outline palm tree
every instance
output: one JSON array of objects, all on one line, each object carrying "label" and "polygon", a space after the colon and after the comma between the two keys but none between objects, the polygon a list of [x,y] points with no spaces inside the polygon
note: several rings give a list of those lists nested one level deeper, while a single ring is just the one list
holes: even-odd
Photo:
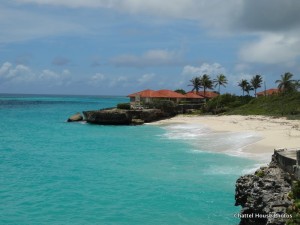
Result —
[{"label": "palm tree", "polygon": [[245,89],[245,91],[246,91],[248,96],[251,94],[249,93],[251,90],[255,90],[254,89],[251,84],[248,83]]},{"label": "palm tree", "polygon": [[226,87],[227,81],[227,79],[225,75],[221,74],[219,74],[216,79],[213,80],[213,82],[215,85],[216,88],[218,85],[218,91],[220,95],[220,86]]},{"label": "palm tree", "polygon": [[199,77],[196,77],[191,80],[189,81],[193,84],[191,84],[187,86],[191,86],[193,87],[192,91],[196,90],[197,94],[199,91],[199,90],[202,86],[202,85],[201,81]]},{"label": "palm tree", "polygon": [[296,90],[300,89],[300,80],[298,80],[294,82],[295,90],[298,91]]},{"label": "palm tree", "polygon": [[256,90],[261,87],[262,82],[262,78],[261,75],[257,75],[253,76],[253,77],[250,82],[252,87],[253,88],[255,97],[256,97]]},{"label": "palm tree", "polygon": [[[243,92],[243,96],[244,96],[244,92],[248,89],[247,88],[249,89],[250,84],[249,83],[246,79],[242,79],[238,84],[239,88],[240,86]],[[249,92],[248,90],[247,94]]]},{"label": "palm tree", "polygon": [[213,81],[211,79],[209,75],[205,74],[201,76],[200,75],[200,80],[203,88],[204,94],[204,99],[206,96],[206,89],[213,89]]},{"label": "palm tree", "polygon": [[289,72],[284,73],[286,74],[281,75],[281,80],[276,80],[275,83],[278,83],[278,89],[283,92],[285,92],[290,91],[294,89],[294,83],[295,81],[290,79],[293,77],[293,74]]}]

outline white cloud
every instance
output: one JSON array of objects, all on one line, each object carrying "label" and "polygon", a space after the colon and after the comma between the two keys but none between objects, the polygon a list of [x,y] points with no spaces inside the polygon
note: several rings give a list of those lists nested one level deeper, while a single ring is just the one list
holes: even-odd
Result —
[{"label": "white cloud", "polygon": [[152,81],[155,76],[155,74],[153,73],[149,73],[151,74],[144,74],[137,80],[139,85],[145,84],[150,82],[151,81]]},{"label": "white cloud", "polygon": [[106,76],[104,74],[100,73],[96,73],[96,74],[92,76],[89,78],[87,83],[92,86],[98,86],[102,84],[106,84],[103,82],[106,80]]},{"label": "white cloud", "polygon": [[101,73],[97,73],[87,78],[85,83],[90,86],[97,87],[103,87],[107,88],[116,87],[121,87],[128,86],[129,82],[129,77],[123,75],[117,76],[119,75],[109,75]]},{"label": "white cloud", "polygon": [[227,73],[226,72],[226,70],[223,66],[218,63],[209,64],[207,63],[203,63],[201,66],[197,67],[189,65],[184,66],[182,73],[184,75],[190,77],[199,76],[205,74],[207,74],[211,76],[215,76],[222,73],[223,74]]},{"label": "white cloud", "polygon": [[53,79],[55,80],[60,78],[59,74],[56,73],[50,70],[46,69],[44,70],[43,70],[39,77],[41,80],[53,80]]},{"label": "white cloud", "polygon": [[170,51],[158,49],[153,49],[155,50],[150,50],[146,52],[139,56],[135,55],[127,54],[129,55],[122,55],[115,57],[111,59],[111,63],[116,66],[140,67],[161,66],[171,65],[175,65],[181,63],[181,59],[180,53],[179,53],[175,51]]},{"label": "white cloud", "polygon": [[0,76],[4,76],[4,75],[8,74],[9,70],[12,68],[12,64],[8,62],[7,62],[3,63],[3,64],[0,69]]},{"label": "white cloud", "polygon": [[228,81],[232,86],[236,86],[238,85],[238,81],[239,82],[243,79],[245,79],[249,81],[250,83],[250,81],[253,76],[253,74],[244,73],[240,73],[240,74],[233,75],[229,75],[227,76],[228,80]]},{"label": "white cloud", "polygon": [[[221,35],[242,36],[246,37],[250,36],[259,38],[254,42],[248,43],[240,49],[239,55],[242,62],[271,64],[282,63],[288,63],[297,59],[300,55],[300,30],[300,13],[299,15],[300,4],[300,0],[271,0],[250,1],[246,0],[176,0],[169,1],[153,0],[46,0],[13,0],[19,4],[31,4],[60,6],[72,8],[78,8],[82,7],[95,9],[100,8],[110,9],[129,14],[142,15],[150,15],[152,19],[168,19],[166,20],[186,19],[196,21],[206,28],[208,33]],[[0,10],[0,28],[7,31],[2,34],[0,38],[0,42],[32,39],[51,35],[82,31],[87,24],[73,23],[63,18],[56,18],[45,15],[17,10]],[[118,66],[135,66],[140,67],[158,65],[168,65],[180,62],[180,57],[172,52],[161,50],[154,52],[148,52],[141,56],[131,55],[123,55],[113,58],[111,62]]]},{"label": "white cloud", "polygon": [[9,62],[5,62],[0,68],[0,80],[3,82],[7,82],[11,81],[16,82],[25,82],[32,81],[34,78],[34,74],[29,67],[26,66],[21,64],[14,66],[13,65],[13,64]]},{"label": "white cloud", "polygon": [[250,43],[243,47],[240,52],[240,56],[243,61],[251,63],[261,63],[270,64],[285,63],[289,63],[297,58],[300,54],[300,39],[298,35],[288,34],[276,34],[270,33],[268,34],[263,34],[258,42]]},{"label": "white cloud", "polygon": [[250,68],[249,64],[245,63],[237,63],[234,68],[234,70],[238,72],[242,72],[250,69]]},{"label": "white cloud", "polygon": [[48,86],[66,86],[70,84],[72,79],[70,71],[66,69],[59,73],[52,71],[48,69],[44,69],[38,77],[39,80],[43,82],[47,82],[48,84]]},{"label": "white cloud", "polygon": [[[62,6],[73,8],[83,7],[92,8],[109,8],[114,9],[132,14],[143,14],[154,15],[162,17],[189,19],[196,19],[198,20],[203,19],[211,21],[209,25],[215,25],[221,21],[229,20],[233,20],[235,15],[234,11],[240,11],[242,5],[241,1],[231,0],[227,0],[225,5],[223,0],[213,0],[215,1],[207,0],[174,0],[170,1],[152,0],[151,1],[145,0],[14,0],[19,3],[32,3],[49,5]],[[221,19],[210,15],[218,15],[223,18]],[[227,16],[231,14],[231,18]]]},{"label": "white cloud", "polygon": [[46,85],[51,86],[55,86],[68,85],[71,81],[71,75],[70,71],[66,69],[59,73],[46,69],[42,70],[39,74],[33,71],[27,66],[20,64],[19,64],[15,66],[11,63],[9,62],[5,62],[0,68],[0,81],[2,81],[2,83],[8,83],[8,82],[12,84],[21,83],[37,83]]},{"label": "white cloud", "polygon": [[115,86],[119,87],[117,86],[121,87],[119,86],[123,87],[128,86],[129,83],[128,82],[129,78],[128,80],[128,77],[124,76],[116,76],[118,77],[114,77],[110,80],[109,85],[109,87],[117,87]]}]

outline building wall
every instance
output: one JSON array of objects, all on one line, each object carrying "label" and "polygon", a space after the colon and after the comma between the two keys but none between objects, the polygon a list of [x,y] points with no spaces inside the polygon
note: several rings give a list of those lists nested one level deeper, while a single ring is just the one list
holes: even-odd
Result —
[{"label": "building wall", "polygon": [[[295,177],[295,179],[300,180],[300,149],[276,149],[275,151],[274,149],[274,154],[273,156],[276,160],[279,166],[285,171],[289,173]],[[285,154],[285,151],[294,151],[294,152],[296,155],[296,159],[288,156],[288,155]]]}]

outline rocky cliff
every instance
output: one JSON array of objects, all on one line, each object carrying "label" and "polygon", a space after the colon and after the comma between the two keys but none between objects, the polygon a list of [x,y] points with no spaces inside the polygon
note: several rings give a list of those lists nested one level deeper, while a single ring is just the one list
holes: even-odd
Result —
[{"label": "rocky cliff", "polygon": [[145,122],[151,122],[177,115],[174,113],[165,112],[159,109],[153,109],[133,110],[111,109],[107,109],[109,110],[104,110],[84,111],[83,113],[86,121],[90,123],[100,124],[107,125],[131,125],[129,124],[138,125],[142,124]]},{"label": "rocky cliff", "polygon": [[236,216],[240,218],[240,225],[283,225],[292,216],[287,211],[294,201],[289,198],[289,194],[291,190],[292,178],[289,173],[285,172],[279,167],[275,157],[273,156],[271,162],[268,167],[261,168],[251,175],[246,175],[239,178],[236,183],[235,204],[237,206],[241,205],[242,209],[241,212]]}]

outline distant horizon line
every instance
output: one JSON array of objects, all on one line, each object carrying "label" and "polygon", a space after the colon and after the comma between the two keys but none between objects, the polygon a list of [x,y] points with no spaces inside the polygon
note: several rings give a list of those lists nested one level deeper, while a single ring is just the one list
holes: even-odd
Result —
[{"label": "distant horizon line", "polygon": [[101,97],[99,96],[104,97],[126,97],[126,95],[109,95],[101,94],[103,95],[91,94],[48,94],[42,93],[44,94],[30,93],[0,93],[0,95],[19,95],[36,96],[78,96],[95,97]]}]

